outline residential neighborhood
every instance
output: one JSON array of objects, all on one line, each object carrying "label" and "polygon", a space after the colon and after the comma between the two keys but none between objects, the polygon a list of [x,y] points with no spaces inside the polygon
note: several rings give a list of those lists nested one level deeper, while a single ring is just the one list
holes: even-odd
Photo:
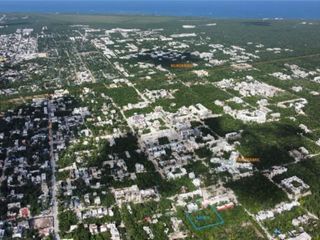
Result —
[{"label": "residential neighborhood", "polygon": [[[319,103],[320,89],[319,42],[317,37],[320,32],[317,21],[312,25],[277,19],[244,21],[185,17],[135,16],[8,14],[0,18],[0,239],[90,240],[153,239],[232,239],[307,240],[320,238],[319,184],[320,152]],[[287,30],[288,35],[276,34]],[[310,39],[300,38],[309,33]]]}]

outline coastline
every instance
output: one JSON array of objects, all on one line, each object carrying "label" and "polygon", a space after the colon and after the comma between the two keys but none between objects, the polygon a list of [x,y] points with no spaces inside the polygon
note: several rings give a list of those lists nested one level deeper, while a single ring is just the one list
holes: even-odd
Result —
[{"label": "coastline", "polygon": [[296,1],[292,2],[286,1],[231,1],[170,1],[166,0],[162,1],[157,0],[151,1],[131,0],[117,1],[113,0],[107,1],[88,1],[84,0],[66,1],[52,0],[44,2],[27,0],[23,1],[6,1],[1,2],[0,13],[32,13],[71,14],[92,15],[90,14],[98,15],[102,14],[107,15],[124,15],[152,16],[203,17],[219,19],[262,19],[266,18],[269,20],[275,19],[298,20],[320,20],[320,11],[316,10],[320,8],[320,2],[316,1]]}]

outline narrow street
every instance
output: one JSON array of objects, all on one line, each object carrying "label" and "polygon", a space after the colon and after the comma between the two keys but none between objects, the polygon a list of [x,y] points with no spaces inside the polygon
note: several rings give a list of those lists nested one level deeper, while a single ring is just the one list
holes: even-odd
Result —
[{"label": "narrow street", "polygon": [[50,101],[48,101],[48,107],[49,131],[49,135],[50,155],[50,162],[52,173],[52,189],[51,187],[52,193],[52,200],[51,198],[52,204],[52,215],[54,222],[54,237],[56,240],[60,240],[59,231],[58,209],[58,204],[56,194],[56,181],[55,172],[56,170],[54,149],[53,142],[52,123],[52,115],[51,117],[52,112],[51,105]]}]

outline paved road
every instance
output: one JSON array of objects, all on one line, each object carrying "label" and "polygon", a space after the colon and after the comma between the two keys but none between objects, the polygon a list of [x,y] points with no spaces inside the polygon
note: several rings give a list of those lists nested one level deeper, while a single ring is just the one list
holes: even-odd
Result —
[{"label": "paved road", "polygon": [[59,231],[58,211],[58,204],[56,194],[56,183],[55,172],[56,168],[55,161],[55,155],[53,149],[53,142],[52,123],[52,118],[51,113],[52,113],[50,100],[49,102],[48,100],[48,109],[49,129],[49,135],[50,155],[50,161],[52,172],[52,213],[54,221],[54,237],[56,240],[60,240]]},{"label": "paved road", "polygon": [[243,205],[239,204],[240,205],[242,206],[244,210],[249,216],[253,218],[254,221],[258,224],[265,234],[267,236],[268,240],[272,240],[273,238],[266,228],[260,223],[262,222],[260,222],[255,219],[255,215],[248,211]]}]

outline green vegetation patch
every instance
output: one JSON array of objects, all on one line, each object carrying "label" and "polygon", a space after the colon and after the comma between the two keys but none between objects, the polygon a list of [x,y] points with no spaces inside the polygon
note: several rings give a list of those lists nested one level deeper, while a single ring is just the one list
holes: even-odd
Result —
[{"label": "green vegetation patch", "polygon": [[124,106],[130,103],[133,104],[137,103],[141,100],[134,88],[130,87],[122,87],[120,88],[107,89],[106,91],[106,94],[112,98],[116,104],[121,105],[119,106]]},{"label": "green vegetation patch", "polygon": [[251,212],[256,213],[262,210],[267,209],[273,208],[277,204],[283,201],[288,200],[286,195],[283,191],[261,174],[257,174],[253,176],[245,178],[232,182],[228,183],[227,185],[234,190],[240,202],[246,208]]},{"label": "green vegetation patch", "polygon": [[186,217],[195,230],[199,231],[225,224],[224,223],[224,221],[221,216],[213,206],[208,206],[207,208],[201,209],[197,211],[195,211],[191,213],[186,212]]},{"label": "green vegetation patch", "polygon": [[266,123],[268,124],[260,125],[256,124],[252,125],[248,125],[244,128],[244,132],[242,134],[241,145],[237,148],[243,156],[248,157],[253,157],[261,159],[256,166],[261,169],[268,168],[275,165],[292,162],[293,158],[289,155],[289,151],[300,147],[305,145],[303,138],[298,134],[302,132],[298,127],[287,124],[279,123]]},{"label": "green vegetation patch", "polygon": [[221,136],[225,136],[225,134],[243,129],[244,125],[240,120],[236,120],[231,117],[232,116],[225,115],[224,116],[216,118],[210,118],[205,120],[205,124],[213,131],[217,134]]},{"label": "green vegetation patch", "polygon": [[[166,227],[167,228],[171,229],[170,215],[166,213],[171,209],[171,201],[166,199],[162,199],[158,202],[153,202],[153,201],[141,204],[130,204],[121,208],[121,216],[125,224],[127,236],[131,239],[136,240],[146,239],[149,237],[143,229],[144,226],[148,226],[152,230],[153,234],[157,240],[163,240],[168,239],[168,235],[165,231]],[[157,224],[152,224],[152,221],[156,219],[158,221]]]},{"label": "green vegetation patch", "polygon": [[265,239],[264,233],[260,228],[247,214],[241,206],[237,206],[231,210],[219,212],[224,221],[224,225],[219,225],[213,228],[208,228],[201,231],[197,231],[193,228],[192,224],[188,221],[183,210],[179,208],[178,211],[178,216],[183,220],[184,224],[187,228],[192,234],[190,239],[203,240],[211,240],[232,239],[230,240],[246,239],[250,240]]}]

